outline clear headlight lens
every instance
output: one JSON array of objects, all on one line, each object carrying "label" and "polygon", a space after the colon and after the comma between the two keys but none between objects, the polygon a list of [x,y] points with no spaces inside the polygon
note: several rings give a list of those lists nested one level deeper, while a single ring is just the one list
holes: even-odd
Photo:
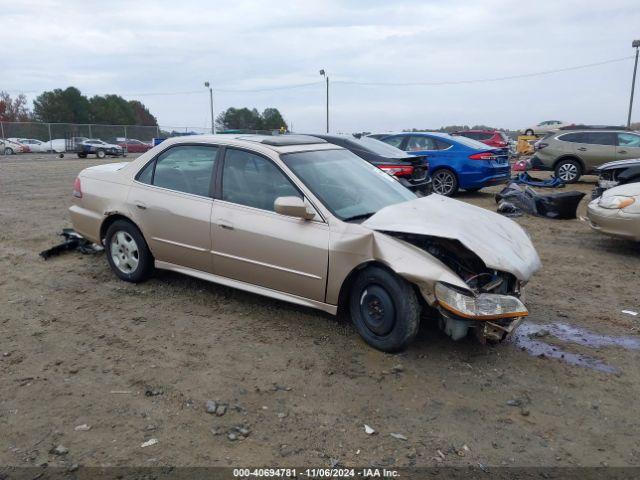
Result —
[{"label": "clear headlight lens", "polygon": [[600,207],[608,209],[622,209],[631,205],[634,204],[635,200],[633,197],[615,195],[613,196],[601,197],[598,203]]},{"label": "clear headlight lens", "polygon": [[519,317],[528,315],[528,310],[520,300],[514,296],[484,293],[477,296],[471,296],[464,293],[445,284],[438,282],[435,289],[435,296],[439,303],[442,307],[460,317],[481,320],[487,320],[504,318]]}]

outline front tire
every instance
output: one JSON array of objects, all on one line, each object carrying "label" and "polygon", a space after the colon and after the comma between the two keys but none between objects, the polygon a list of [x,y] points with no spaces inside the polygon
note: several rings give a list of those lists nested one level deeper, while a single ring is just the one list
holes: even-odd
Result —
[{"label": "front tire", "polygon": [[5,147],[4,154],[7,155],[13,155],[14,153],[13,149],[9,147],[7,147],[6,149]]},{"label": "front tire", "polygon": [[362,270],[354,282],[350,295],[350,310],[351,318],[358,332],[367,343],[377,349],[387,352],[394,352],[404,349],[413,339],[416,335],[419,327],[420,307],[416,294],[412,287],[406,280],[383,268],[371,266]]},{"label": "front tire", "polygon": [[115,274],[121,279],[128,282],[137,283],[145,281],[152,275],[154,268],[154,262],[153,257],[144,238],[138,228],[130,222],[125,220],[117,220],[107,229],[105,240],[105,248],[109,265]]},{"label": "front tire", "polygon": [[445,168],[443,168],[436,171],[432,174],[432,189],[434,193],[446,196],[452,196],[458,191],[459,187],[457,178],[454,172]]},{"label": "front tire", "polygon": [[100,159],[104,159],[106,156],[106,154],[104,150],[97,150],[96,155],[96,157]]},{"label": "front tire", "polygon": [[561,180],[566,183],[574,183],[578,181],[582,174],[582,167],[578,161],[571,159],[566,159],[560,161],[555,168],[555,176]]}]

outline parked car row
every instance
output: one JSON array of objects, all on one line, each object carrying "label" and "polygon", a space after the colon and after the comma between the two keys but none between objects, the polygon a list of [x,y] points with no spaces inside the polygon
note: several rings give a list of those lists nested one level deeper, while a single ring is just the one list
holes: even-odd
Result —
[{"label": "parked car row", "polygon": [[[118,138],[109,143],[99,139],[90,139],[86,137],[73,137],[66,139],[54,139],[50,141],[43,141],[31,138],[16,138],[0,139],[0,153],[7,155],[22,153],[63,153],[68,151],[77,152],[79,157],[84,158],[89,154],[96,154],[100,159],[107,155],[114,156],[119,156],[128,153],[144,153],[153,147],[152,143],[147,143],[136,139]],[[88,142],[80,148],[79,145],[84,142]]]}]

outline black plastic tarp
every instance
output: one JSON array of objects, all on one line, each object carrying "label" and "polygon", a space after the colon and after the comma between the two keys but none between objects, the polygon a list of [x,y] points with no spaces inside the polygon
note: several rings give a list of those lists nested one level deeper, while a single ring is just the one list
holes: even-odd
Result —
[{"label": "black plastic tarp", "polygon": [[497,204],[503,201],[509,202],[521,210],[532,215],[542,216],[554,219],[575,219],[578,206],[585,194],[577,191],[572,191],[550,194],[540,194],[530,187],[524,187],[511,181],[495,198]]}]

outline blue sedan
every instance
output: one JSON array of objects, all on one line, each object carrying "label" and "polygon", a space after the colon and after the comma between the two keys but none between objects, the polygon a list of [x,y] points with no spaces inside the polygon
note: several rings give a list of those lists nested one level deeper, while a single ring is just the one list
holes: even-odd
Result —
[{"label": "blue sedan", "polygon": [[471,191],[477,191],[484,187],[507,182],[510,177],[510,168],[507,150],[490,147],[480,142],[461,136],[452,136],[444,133],[432,132],[409,132],[382,136],[376,135],[378,139],[395,147],[415,155],[427,155],[433,191],[441,195],[452,196],[460,189]]}]

